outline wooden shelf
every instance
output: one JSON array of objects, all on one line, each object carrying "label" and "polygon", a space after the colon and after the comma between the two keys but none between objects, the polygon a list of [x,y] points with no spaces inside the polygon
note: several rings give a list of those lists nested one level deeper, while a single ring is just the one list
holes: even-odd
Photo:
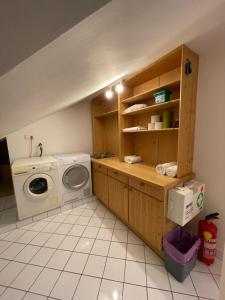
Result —
[{"label": "wooden shelf", "polygon": [[125,113],[122,114],[124,115],[128,115],[128,116],[141,114],[146,113],[153,111],[155,111],[169,108],[179,106],[180,100],[181,99],[174,99],[176,100],[171,100],[167,102],[159,104],[157,104],[145,107],[146,108],[139,109],[131,112]]},{"label": "wooden shelf", "polygon": [[122,131],[122,133],[126,134],[129,133],[139,133],[146,132],[144,133],[149,132],[156,132],[171,131],[177,131],[180,129],[178,128],[162,128],[164,129],[160,129],[146,130],[148,129],[144,130],[128,131],[129,132],[125,131],[127,132]]},{"label": "wooden shelf", "polygon": [[144,92],[131,97],[127,98],[122,101],[122,103],[127,104],[129,104],[139,102],[143,100],[145,100],[151,97],[153,97],[153,95],[156,91],[171,87],[178,85],[180,82],[180,80],[175,80],[175,81],[170,83],[170,84],[158,87],[154,89],[149,90]]},{"label": "wooden shelf", "polygon": [[102,118],[114,115],[114,114],[118,113],[118,110],[111,110],[113,111],[109,111],[95,116],[97,118]]}]

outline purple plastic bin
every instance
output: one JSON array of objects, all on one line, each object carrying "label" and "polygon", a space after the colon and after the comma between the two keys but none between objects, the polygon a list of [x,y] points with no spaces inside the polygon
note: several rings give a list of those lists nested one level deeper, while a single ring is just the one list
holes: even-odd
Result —
[{"label": "purple plastic bin", "polygon": [[179,263],[184,264],[188,263],[191,259],[197,255],[201,242],[200,238],[195,234],[189,231],[182,227],[179,226],[174,229],[166,234],[163,239],[163,245],[165,250],[175,261]]}]

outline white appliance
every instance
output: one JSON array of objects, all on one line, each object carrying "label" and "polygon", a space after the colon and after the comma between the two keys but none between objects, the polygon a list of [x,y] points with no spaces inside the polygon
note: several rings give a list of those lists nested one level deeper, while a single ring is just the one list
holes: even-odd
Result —
[{"label": "white appliance", "polygon": [[61,189],[63,201],[64,203],[70,201],[74,200],[78,200],[92,195],[92,191],[91,168],[91,162],[89,154],[79,153],[72,154],[68,154],[56,155],[55,158],[57,159],[59,167],[59,173],[61,184]]},{"label": "white appliance", "polygon": [[168,206],[168,212],[167,217],[171,220],[180,225],[183,226],[191,220],[198,214],[200,213],[203,208],[204,203],[205,189],[205,184],[199,182],[194,180],[192,180],[185,183],[184,187],[178,186],[170,190],[169,189]]},{"label": "white appliance", "polygon": [[32,158],[15,160],[11,167],[15,194],[16,198],[18,213],[18,217],[20,220],[25,218],[30,217],[57,207],[61,206],[62,200],[60,190],[60,186],[58,168],[57,160],[53,157],[34,157]]}]

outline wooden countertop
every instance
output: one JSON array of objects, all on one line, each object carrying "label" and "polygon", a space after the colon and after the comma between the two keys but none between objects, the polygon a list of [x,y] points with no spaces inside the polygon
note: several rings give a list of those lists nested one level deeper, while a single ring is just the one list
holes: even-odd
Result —
[{"label": "wooden countertop", "polygon": [[130,176],[135,177],[144,181],[152,185],[162,188],[166,190],[181,183],[194,177],[194,173],[192,173],[184,177],[180,178],[171,178],[167,176],[160,175],[156,173],[155,168],[145,163],[141,163],[129,164],[121,161],[116,157],[111,157],[113,158],[108,158],[98,159],[92,158],[92,162],[100,164],[108,168],[111,168],[126,174]]}]

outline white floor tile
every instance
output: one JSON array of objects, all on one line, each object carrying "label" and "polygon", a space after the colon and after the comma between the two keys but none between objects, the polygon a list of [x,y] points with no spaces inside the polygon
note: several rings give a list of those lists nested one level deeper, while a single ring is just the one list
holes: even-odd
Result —
[{"label": "white floor tile", "polygon": [[45,244],[44,243],[44,247],[54,248],[58,248],[59,246],[63,241],[65,237],[65,235],[57,234],[52,234]]},{"label": "white floor tile", "polygon": [[112,258],[107,258],[106,264],[103,277],[107,279],[109,279],[117,281],[124,281],[124,274],[125,264],[125,260],[123,260]]},{"label": "white floor tile", "polygon": [[[112,281],[103,279],[101,283],[101,285],[99,293],[98,300],[122,300],[122,298],[123,284],[120,282]],[[140,297],[139,299],[141,300]]]},{"label": "white floor tile", "polygon": [[94,242],[94,239],[84,238],[80,238],[80,240],[78,242],[76,248],[75,246],[75,251],[78,252],[86,253],[90,253],[92,247]]},{"label": "white floor tile", "polygon": [[214,278],[218,286],[219,287],[220,287],[220,283],[221,277],[220,275],[213,275]]},{"label": "white floor tile", "polygon": [[19,262],[28,263],[37,252],[39,251],[40,247],[32,245],[27,245],[14,259],[14,260]]},{"label": "white floor tile", "polygon": [[147,264],[146,266],[147,276],[147,285],[148,287],[157,288],[161,289],[170,290],[170,286],[169,281],[168,274],[164,267],[163,266],[151,265]]},{"label": "white floor tile", "polygon": [[65,238],[58,248],[64,250],[73,251],[75,247],[76,246],[79,239],[79,237],[71,236],[66,236]]},{"label": "white floor tile", "polygon": [[103,218],[96,217],[92,217],[89,222],[88,225],[90,226],[101,227],[102,221],[103,223]]},{"label": "white floor tile", "polygon": [[112,229],[100,228],[99,233],[98,231],[97,239],[105,240],[109,240],[109,242],[112,238]]},{"label": "white floor tile", "polygon": [[216,283],[212,277],[212,275],[211,274],[196,272],[191,272],[191,277],[192,279],[198,295],[200,297],[204,297],[208,298],[217,299],[218,297],[219,290]]},{"label": "white floor tile", "polygon": [[17,240],[18,243],[22,243],[27,244],[31,242],[35,237],[38,233],[35,231],[27,231],[18,239]]},{"label": "white floor tile", "polygon": [[0,295],[4,294],[2,293],[7,289],[5,287],[1,286],[0,287]]},{"label": "white floor tile", "polygon": [[86,276],[82,276],[79,283],[74,297],[73,300],[96,300],[98,295],[100,284],[101,280],[98,278],[90,277]]},{"label": "white floor tile", "polygon": [[53,219],[52,222],[63,223],[66,217],[66,215],[64,214],[60,214],[56,215]]},{"label": "white floor tile", "polygon": [[78,218],[78,216],[71,215],[67,215],[64,221],[64,223],[66,223],[74,225],[76,222]]},{"label": "white floor tile", "polygon": [[142,245],[141,245],[128,244],[127,247],[127,259],[130,260],[142,262],[146,262],[145,261],[144,246]]},{"label": "white floor tile", "polygon": [[41,248],[37,253],[32,259],[30,262],[30,264],[32,264],[40,266],[45,266],[48,262],[55,251],[54,249],[46,248]]},{"label": "white floor tile", "polygon": [[171,292],[167,291],[163,291],[161,290],[148,288],[148,299],[166,300],[173,300]]},{"label": "white floor tile", "polygon": [[28,292],[24,298],[22,299],[25,300],[46,300],[48,299],[44,296],[39,295]]},{"label": "white floor tile", "polygon": [[26,292],[10,288],[7,288],[1,297],[1,300],[20,300],[24,297],[25,293]]},{"label": "white floor tile", "polygon": [[0,253],[4,252],[12,243],[8,241],[1,240],[0,243]]},{"label": "white floor tile", "polygon": [[114,229],[115,223],[115,219],[112,219],[104,218],[101,226],[103,228]]},{"label": "white floor tile", "polygon": [[146,277],[145,264],[143,263],[131,261],[127,261],[126,263],[125,276],[125,282],[128,283],[135,284],[139,285],[146,286]]},{"label": "white floor tile", "polygon": [[41,273],[31,288],[30,291],[35,293],[43,295],[48,296],[53,288],[56,282],[59,277],[60,273],[60,271],[45,268]]},{"label": "white floor tile", "polygon": [[[147,291],[146,287],[136,286],[137,285],[124,284],[123,299],[124,300],[135,300],[139,299],[143,300],[147,300]],[[154,298],[149,298],[152,299]]]},{"label": "white floor tile", "polygon": [[190,296],[182,294],[174,293],[173,294],[173,299],[176,300],[198,300],[198,297],[194,296]]},{"label": "white floor tile", "polygon": [[101,255],[103,256],[107,256],[109,250],[110,242],[110,241],[99,240],[95,240],[93,247],[91,251],[91,254]]},{"label": "white floor tile", "polygon": [[98,233],[99,229],[100,228],[96,227],[87,226],[85,230],[86,231],[84,231],[82,236],[84,237],[91,238],[96,238],[96,237]]},{"label": "white floor tile", "polygon": [[94,211],[89,209],[85,209],[81,215],[85,217],[92,217],[94,213]]},{"label": "white floor tile", "polygon": [[80,253],[76,253],[74,252],[69,259],[66,265],[64,270],[67,271],[81,274],[83,271],[88,258],[88,254]]},{"label": "white floor tile", "polygon": [[71,214],[74,215],[79,216],[83,213],[84,209],[78,207],[76,208],[75,208],[71,210]]},{"label": "white floor tile", "polygon": [[51,235],[48,233],[40,232],[30,243],[30,244],[39,246],[43,246],[49,238]]},{"label": "white floor tile", "polygon": [[86,227],[87,226],[78,225],[74,225],[71,230],[70,229],[69,235],[76,236],[80,237],[83,233]]},{"label": "white floor tile", "polygon": [[124,230],[128,230],[128,227],[122,222],[118,219],[116,219],[115,228],[115,229]]},{"label": "white floor tile", "polygon": [[47,223],[49,224],[43,228],[42,232],[53,233],[55,232],[60,225],[60,223],[59,223],[49,222],[51,223]]},{"label": "white floor tile", "polygon": [[164,266],[164,261],[156,254],[147,246],[145,246],[145,257],[146,263],[158,265],[160,265]]},{"label": "white floor tile", "polygon": [[98,277],[102,277],[105,265],[106,259],[106,257],[98,256],[94,255],[90,255],[89,257],[83,273],[83,274]]},{"label": "white floor tile", "polygon": [[88,225],[89,221],[90,221],[91,217],[89,217],[81,216],[77,219],[76,224],[81,225]]},{"label": "white floor tile", "polygon": [[61,270],[64,268],[68,260],[71,255],[71,253],[70,251],[60,250],[56,250],[56,251],[51,258],[47,264],[47,267],[50,268]]},{"label": "white floor tile", "polygon": [[115,220],[116,222],[116,217],[112,212],[108,210],[105,214],[104,218],[109,219]]},{"label": "white floor tile", "polygon": [[12,260],[26,245],[17,243],[13,243],[12,245],[3,252],[0,254],[0,258]]},{"label": "white floor tile", "polygon": [[212,274],[219,275],[221,274],[222,266],[222,261],[220,259],[216,258],[213,264],[209,266],[210,271]]},{"label": "white floor tile", "polygon": [[32,230],[40,232],[40,231],[44,229],[44,226],[45,228],[48,224],[48,222],[44,221],[38,221],[40,222],[36,222],[32,227]]},{"label": "white floor tile", "polygon": [[191,279],[190,276],[187,276],[185,280],[182,283],[178,281],[170,274],[169,273],[169,278],[171,286],[172,291],[174,292],[183,293],[185,294],[192,295],[196,296],[195,288],[194,287]]},{"label": "white floor tile", "polygon": [[198,260],[196,262],[195,268],[194,266],[193,271],[196,271],[206,273],[210,273],[209,269],[207,265],[203,263]]},{"label": "white floor tile", "polygon": [[127,244],[125,243],[111,242],[111,243],[108,256],[110,257],[124,259],[126,258],[127,246]]},{"label": "white floor tile", "polygon": [[0,259],[0,271],[10,262],[8,260]]},{"label": "white floor tile", "polygon": [[43,219],[46,219],[47,217],[47,212],[43,212],[45,213],[42,213],[33,217],[33,221],[35,222],[39,221]]},{"label": "white floor tile", "polygon": [[112,241],[122,242],[127,243],[128,235],[128,231],[124,230],[118,230],[114,229],[112,239]]},{"label": "white floor tile", "polygon": [[71,300],[72,298],[78,283],[80,278],[80,275],[66,272],[62,272],[50,296],[58,299],[67,300]]},{"label": "white floor tile", "polygon": [[72,225],[70,224],[62,224],[64,223],[60,224],[60,225],[55,232],[55,233],[60,234],[68,234],[68,232],[72,229]]},{"label": "white floor tile", "polygon": [[8,286],[16,277],[22,270],[25,266],[24,264],[16,262],[10,262],[0,273],[0,285],[3,285]]},{"label": "white floor tile", "polygon": [[21,229],[17,229],[13,231],[8,235],[4,238],[4,240],[13,242],[15,241],[25,233],[26,231]]},{"label": "white floor tile", "polygon": [[38,276],[42,270],[42,267],[27,265],[18,276],[10,285],[11,287],[19,289],[28,291],[31,286]]},{"label": "white floor tile", "polygon": [[128,234],[128,243],[142,245],[144,245],[144,242],[135,234],[131,231],[129,231]]}]

